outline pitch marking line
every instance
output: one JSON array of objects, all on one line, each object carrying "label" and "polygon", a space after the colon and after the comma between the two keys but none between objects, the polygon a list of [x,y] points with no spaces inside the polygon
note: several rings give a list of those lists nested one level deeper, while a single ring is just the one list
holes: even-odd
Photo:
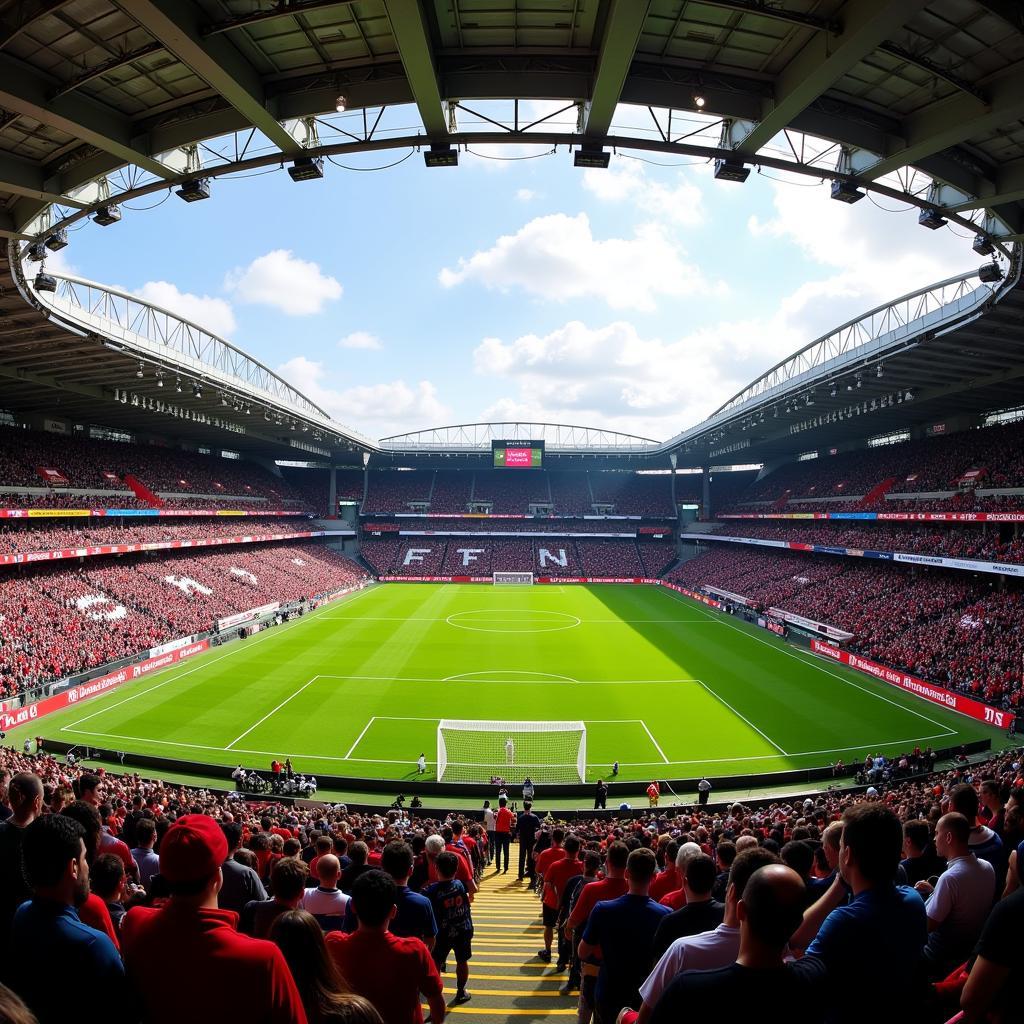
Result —
[{"label": "pitch marking line", "polygon": [[270,718],[313,683],[321,677],[318,675],[313,677],[282,701],[274,708],[227,745],[224,749],[229,750],[239,741],[254,730],[265,721]]},{"label": "pitch marking line", "polygon": [[[236,748],[231,752],[276,757],[282,756],[320,761],[389,764],[412,766],[414,762],[408,759],[352,758],[317,754],[258,750],[243,748]],[[226,752],[226,748],[202,744],[163,740],[118,734],[68,728],[63,730],[75,734],[108,739],[117,739],[146,744],[166,745],[186,749]],[[942,738],[941,734],[900,740],[887,740],[842,748],[832,748],[815,751],[794,752],[788,757],[795,757],[841,753],[852,751],[872,751]],[[674,766],[725,764],[776,759],[779,754],[667,762]],[[644,762],[619,762],[622,767],[656,767],[665,765],[660,761]]]},{"label": "pitch marking line", "polygon": [[670,763],[659,744],[658,744],[645,721],[640,720],[640,723],[647,734],[651,742],[658,753],[666,764]]},{"label": "pitch marking line", "polygon": [[[837,679],[887,703],[910,713],[936,727],[945,730],[942,735],[948,736],[957,734],[956,730],[952,730],[943,724],[907,706],[903,705],[880,693],[869,689],[854,681],[824,667],[819,659],[810,656],[812,660],[802,657],[798,652],[790,650],[784,645],[773,643],[710,613],[705,613],[709,619],[738,632],[781,653],[793,658],[806,665],[812,665],[820,671]],[[680,603],[684,603],[685,599],[677,598],[674,591],[658,588],[663,593]]]},{"label": "pitch marking line", "polygon": [[[262,642],[269,638],[277,636],[294,626],[320,617],[322,611],[332,607],[329,603],[320,610],[301,617],[272,631],[268,630],[249,643],[239,642],[239,646],[218,657],[208,661],[204,660],[181,673],[169,677],[151,687],[137,692],[113,704],[108,705],[66,726],[62,727],[60,731],[74,731],[74,727],[116,708],[128,702],[187,676],[198,670],[205,668]],[[346,605],[377,588],[375,587],[367,587],[345,602]]]},{"label": "pitch marking line", "polygon": [[377,716],[372,716],[348,751],[344,759],[349,759],[358,745],[362,740],[366,733],[377,719]]},{"label": "pitch marking line", "polygon": [[739,712],[727,701],[708,685],[701,680],[697,679],[698,684],[715,699],[728,709],[735,716],[744,722],[784,756],[789,756],[788,753],[761,729]]},{"label": "pitch marking line", "polygon": [[[425,683],[464,682],[477,684],[483,682],[503,684],[528,683],[533,681],[519,678],[505,679],[496,677],[483,680],[477,679],[462,679],[456,676],[443,678],[380,676],[321,674],[320,678],[363,681],[376,681],[392,683]],[[590,680],[578,680],[565,677],[565,681],[588,686],[634,684],[661,684],[700,683],[698,679],[691,677],[684,677],[665,679]],[[558,682],[544,674],[545,678],[539,679],[536,682]],[[519,670],[507,670],[511,672],[519,672]]]}]

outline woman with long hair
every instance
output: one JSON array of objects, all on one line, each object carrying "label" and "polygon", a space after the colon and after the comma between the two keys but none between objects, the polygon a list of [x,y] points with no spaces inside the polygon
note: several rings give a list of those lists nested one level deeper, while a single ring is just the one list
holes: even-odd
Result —
[{"label": "woman with long hair", "polygon": [[292,910],[279,915],[271,927],[270,938],[280,949],[291,971],[304,1005],[309,1024],[324,1024],[336,1022],[343,1024],[383,1024],[381,1016],[369,1001],[351,991],[327,951],[322,930],[314,917],[305,910]]}]

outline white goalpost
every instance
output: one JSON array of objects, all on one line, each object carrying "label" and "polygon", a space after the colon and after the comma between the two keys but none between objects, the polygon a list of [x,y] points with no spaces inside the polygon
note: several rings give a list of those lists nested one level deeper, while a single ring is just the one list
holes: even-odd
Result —
[{"label": "white goalpost", "polygon": [[494,585],[534,585],[534,574],[531,572],[503,571],[505,572],[494,572],[492,581]]},{"label": "white goalpost", "polygon": [[437,774],[439,780],[457,782],[488,782],[495,777],[518,783],[528,776],[533,782],[584,782],[586,771],[586,727],[582,721],[501,721],[444,719],[439,722],[437,730]]}]

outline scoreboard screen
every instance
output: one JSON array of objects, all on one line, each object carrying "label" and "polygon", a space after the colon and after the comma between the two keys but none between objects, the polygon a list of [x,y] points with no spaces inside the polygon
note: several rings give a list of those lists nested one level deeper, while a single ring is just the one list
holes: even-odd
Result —
[{"label": "scoreboard screen", "polygon": [[527,469],[534,468],[542,468],[543,464],[544,441],[492,441],[493,468]]}]

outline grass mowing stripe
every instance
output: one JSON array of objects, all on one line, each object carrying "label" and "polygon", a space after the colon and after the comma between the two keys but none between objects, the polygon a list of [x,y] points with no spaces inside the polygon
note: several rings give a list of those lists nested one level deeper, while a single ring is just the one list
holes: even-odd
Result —
[{"label": "grass mowing stripe", "polygon": [[299,696],[305,689],[320,678],[319,676],[314,676],[264,716],[228,744],[225,750],[231,749],[235,744],[253,731],[260,725],[275,714],[292,700]]},{"label": "grass mowing stripe", "polygon": [[766,741],[784,756],[789,756],[783,748],[773,740],[761,729],[753,723],[745,716],[739,712],[727,701],[723,698],[713,689],[701,680],[698,680],[699,684],[713,697],[726,707],[732,713],[765,739]]}]

